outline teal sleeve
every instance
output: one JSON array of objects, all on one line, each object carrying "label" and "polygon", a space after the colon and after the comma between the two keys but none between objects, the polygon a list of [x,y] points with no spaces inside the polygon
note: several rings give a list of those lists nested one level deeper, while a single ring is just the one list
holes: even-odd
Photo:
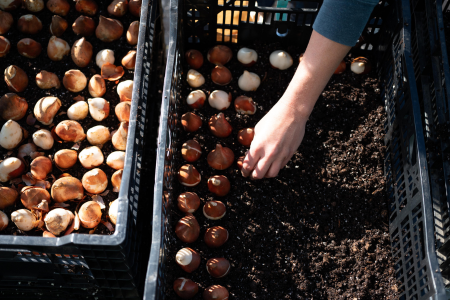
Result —
[{"label": "teal sleeve", "polygon": [[354,46],[359,38],[367,22],[374,7],[378,4],[379,0],[324,0],[323,4],[313,25],[313,29],[320,34],[338,43],[349,46]]}]

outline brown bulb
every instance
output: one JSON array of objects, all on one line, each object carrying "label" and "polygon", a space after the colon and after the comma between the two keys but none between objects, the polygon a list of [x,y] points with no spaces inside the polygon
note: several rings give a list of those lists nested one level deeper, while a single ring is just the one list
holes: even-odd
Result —
[{"label": "brown bulb", "polygon": [[9,187],[0,187],[0,210],[2,210],[8,207],[13,205],[16,201],[18,197],[19,193],[14,189]]},{"label": "brown bulb", "polygon": [[212,258],[207,261],[206,266],[208,272],[212,277],[216,278],[220,278],[225,276],[229,273],[231,265],[230,264],[228,260],[224,258]]},{"label": "brown bulb", "polygon": [[100,223],[102,214],[101,207],[97,202],[93,201],[89,201],[87,202],[86,202],[80,207],[79,212],[79,217],[81,226],[85,228],[94,228]]},{"label": "brown bulb", "polygon": [[86,67],[89,63],[91,60],[93,53],[93,47],[91,43],[89,43],[84,37],[74,42],[72,47],[71,52],[72,59],[77,66],[81,68]]},{"label": "brown bulb", "polygon": [[128,0],[113,0],[109,6],[108,6],[107,10],[109,14],[114,16],[117,17],[121,17],[125,15],[128,10]]},{"label": "brown bulb", "polygon": [[240,130],[238,133],[238,139],[239,143],[243,145],[243,146],[250,147],[252,141],[254,137],[254,128],[247,128]]},{"label": "brown bulb", "polygon": [[38,156],[40,157],[37,157],[31,162],[30,167],[30,171],[32,175],[35,179],[42,180],[46,179],[48,174],[52,171],[52,162],[48,157],[42,156]]},{"label": "brown bulb", "polygon": [[191,66],[194,69],[199,69],[203,64],[204,59],[203,56],[200,51],[192,49],[190,50],[188,50],[185,54],[186,61],[190,67]]},{"label": "brown bulb", "polygon": [[196,219],[192,214],[189,214],[184,217],[178,221],[177,226],[176,224],[175,232],[178,238],[183,242],[188,243],[192,243],[196,241],[198,237],[200,232],[200,228],[198,223]]},{"label": "brown bulb", "polygon": [[173,285],[173,288],[175,292],[180,298],[184,299],[188,299],[192,298],[197,294],[198,290],[198,284],[189,279],[184,278],[180,277],[181,278],[176,279]]},{"label": "brown bulb", "polygon": [[218,226],[213,226],[215,227],[208,228],[205,233],[204,238],[204,240],[208,247],[212,248],[216,248],[220,247],[227,241],[229,237],[229,233],[228,232],[224,227]]},{"label": "brown bulb", "polygon": [[229,47],[223,45],[219,45],[212,48],[208,51],[207,58],[210,62],[216,65],[224,65],[230,61],[232,57],[233,56],[232,51]]},{"label": "brown bulb", "polygon": [[7,67],[4,72],[4,79],[7,85],[9,90],[13,92],[23,92],[28,85],[28,78],[26,73],[19,67],[14,65],[10,65],[12,66]]},{"label": "brown bulb", "polygon": [[80,200],[84,197],[84,190],[82,184],[80,180],[74,177],[61,177],[55,181],[51,187],[51,196],[54,201],[60,203],[75,199]]},{"label": "brown bulb", "polygon": [[188,112],[183,115],[182,114],[181,123],[185,131],[190,132],[194,132],[198,130],[201,126],[202,125],[202,121],[200,117],[194,114],[194,113]]},{"label": "brown bulb", "polygon": [[19,18],[17,23],[18,29],[21,32],[27,34],[35,34],[39,32],[42,28],[42,23],[39,18],[33,15],[29,14],[28,15],[24,15]]},{"label": "brown bulb", "polygon": [[178,179],[181,184],[190,187],[195,186],[199,184],[201,180],[201,176],[200,174],[193,165],[189,164],[185,165],[183,165],[180,169],[178,173]]},{"label": "brown bulb", "polygon": [[127,31],[126,35],[126,39],[129,45],[136,45],[138,41],[139,29],[139,21],[135,21],[131,23]]},{"label": "brown bulb", "polygon": [[33,187],[27,187],[23,189],[22,190],[20,196],[22,204],[28,209],[33,209],[33,207],[37,206],[42,200],[46,200],[47,202],[51,202],[50,197],[50,195],[48,191],[42,188],[38,187],[35,187],[31,186]]},{"label": "brown bulb", "polygon": [[56,74],[42,70],[44,71],[42,71],[36,75],[36,83],[39,88],[42,89],[60,88],[61,84],[59,79]]},{"label": "brown bulb", "polygon": [[223,66],[217,66],[212,70],[211,75],[211,80],[215,83],[219,85],[226,85],[230,83],[232,79],[232,77],[231,73],[228,68],[227,68]]},{"label": "brown bulb", "polygon": [[214,200],[213,201],[209,201],[204,205],[203,209],[203,213],[205,217],[211,220],[218,220],[224,217],[226,213],[226,208],[223,202]]},{"label": "brown bulb", "polygon": [[106,87],[105,80],[101,77],[102,76],[97,74],[92,76],[89,82],[88,87],[89,92],[92,97],[102,97],[106,92]]},{"label": "brown bulb", "polygon": [[335,75],[342,74],[346,69],[346,65],[345,61],[341,61],[341,62],[337,68],[334,72]]},{"label": "brown bulb", "polygon": [[207,159],[208,164],[213,168],[217,170],[222,170],[226,169],[231,166],[234,160],[234,154],[232,150],[226,147],[222,147],[220,144],[217,144],[215,150],[213,150],[208,154]]},{"label": "brown bulb", "polygon": [[131,102],[129,101],[123,101],[125,102],[120,102],[115,108],[115,113],[120,123],[121,122],[129,122],[131,106]]},{"label": "brown bulb", "polygon": [[229,292],[228,291],[225,287],[218,285],[213,285],[206,288],[203,294],[203,299],[206,300],[228,300],[229,296]]},{"label": "brown bulb", "polygon": [[71,120],[64,120],[57,125],[55,129],[55,133],[59,136],[58,137],[65,141],[70,142],[79,142],[85,139],[86,135],[82,127],[77,121]]},{"label": "brown bulb", "polygon": [[178,196],[177,203],[179,210],[186,214],[190,213],[192,214],[193,213],[199,208],[200,204],[200,200],[197,194],[192,192],[184,192]]},{"label": "brown bulb", "polygon": [[70,9],[70,5],[68,1],[66,0],[49,0],[46,5],[47,7],[52,13],[63,16],[67,15]]},{"label": "brown bulb", "polygon": [[17,121],[21,119],[25,116],[28,108],[28,104],[25,99],[20,97],[14,93],[8,93],[0,98],[0,118],[6,121],[11,119],[12,120]]},{"label": "brown bulb", "polygon": [[86,15],[90,16],[94,16],[97,12],[98,8],[96,1],[92,0],[76,0],[76,2],[75,9],[79,12]]},{"label": "brown bulb", "polygon": [[100,16],[99,23],[97,27],[95,32],[97,38],[104,42],[110,42],[114,41],[118,39],[122,36],[123,32],[123,27],[122,23],[118,20],[107,18]]},{"label": "brown bulb", "polygon": [[197,269],[199,267],[201,259],[199,253],[194,250],[190,248],[184,248],[180,250],[179,250],[176,255],[176,261],[179,266],[186,272],[191,273]]},{"label": "brown bulb", "polygon": [[85,75],[79,70],[72,69],[74,70],[68,70],[65,74],[63,78],[63,84],[66,89],[72,92],[76,93],[80,92],[86,87],[87,83],[87,79]]},{"label": "brown bulb", "polygon": [[0,35],[6,34],[10,29],[13,23],[13,18],[11,14],[5,11],[1,11],[0,9]]},{"label": "brown bulb", "polygon": [[[4,57],[5,56],[9,53],[11,46],[10,41],[4,37],[2,36],[0,36],[0,57]],[[1,14],[0,16],[1,18]]]},{"label": "brown bulb", "polygon": [[52,17],[52,21],[50,27],[50,33],[55,36],[58,37],[59,37],[65,32],[68,27],[68,22],[63,18],[57,15],[55,15]]},{"label": "brown bulb", "polygon": [[183,144],[182,147],[181,152],[183,159],[189,162],[194,162],[198,160],[202,154],[201,147],[197,141],[193,140],[189,140]]},{"label": "brown bulb", "polygon": [[95,23],[93,19],[89,17],[85,16],[79,16],[75,21],[72,26],[72,29],[75,34],[78,35],[85,37],[88,37],[93,35],[95,31]]},{"label": "brown bulb", "polygon": [[222,138],[228,137],[231,133],[232,131],[232,127],[226,119],[223,113],[219,113],[219,114],[212,116],[209,121],[209,126],[212,133],[214,135],[217,137]]},{"label": "brown bulb", "polygon": [[29,38],[25,38],[25,39],[20,40],[17,45],[17,47],[19,54],[25,57],[30,58],[35,58],[40,55],[41,51],[42,53],[42,48],[41,44]]},{"label": "brown bulb", "polygon": [[110,81],[115,81],[121,78],[125,73],[123,67],[119,66],[115,66],[115,65],[108,62],[107,62],[102,65],[101,70],[101,74],[102,78],[107,80]]},{"label": "brown bulb", "polygon": [[47,48],[47,54],[50,59],[54,61],[59,61],[61,60],[70,53],[70,47],[68,43],[65,40],[52,36],[49,41]]},{"label": "brown bulb", "polygon": [[55,163],[58,167],[62,169],[66,169],[70,168],[75,165],[77,161],[78,155],[76,151],[75,150],[67,149],[62,149],[55,153],[54,159]]},{"label": "brown bulb", "polygon": [[243,164],[245,157],[246,156],[242,156],[240,157],[239,157],[237,161],[237,165],[239,170],[242,170]]},{"label": "brown bulb", "polygon": [[135,69],[136,59],[136,52],[135,50],[131,50],[124,56],[122,60],[122,64],[126,69],[133,70]]},{"label": "brown bulb", "polygon": [[230,190],[230,183],[227,177],[226,177],[222,175],[217,175],[210,177],[208,181],[208,190],[218,196],[223,196],[227,195]]},{"label": "brown bulb", "polygon": [[136,17],[140,17],[141,8],[142,4],[142,0],[130,0],[129,3],[129,11],[132,15]]},{"label": "brown bulb", "polygon": [[255,114],[256,110],[256,105],[253,101],[252,98],[245,96],[240,96],[235,99],[234,104],[236,112],[242,114],[251,115]]}]

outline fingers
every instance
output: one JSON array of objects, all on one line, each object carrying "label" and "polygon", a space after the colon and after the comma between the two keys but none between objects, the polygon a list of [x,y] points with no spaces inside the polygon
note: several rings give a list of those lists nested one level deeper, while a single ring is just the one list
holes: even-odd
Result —
[{"label": "fingers", "polygon": [[271,165],[264,177],[267,178],[272,178],[277,176],[279,172],[282,167],[281,160],[276,160],[278,161],[274,161]]},{"label": "fingers", "polygon": [[243,176],[244,177],[248,177],[252,172],[258,162],[259,158],[260,158],[257,151],[254,151],[253,148],[250,148],[250,149],[247,153],[244,159],[242,168],[241,172]]},{"label": "fingers", "polygon": [[256,166],[251,174],[251,178],[254,179],[260,179],[264,178],[271,165],[271,161],[265,158],[261,158],[263,159],[260,159],[256,165]]}]

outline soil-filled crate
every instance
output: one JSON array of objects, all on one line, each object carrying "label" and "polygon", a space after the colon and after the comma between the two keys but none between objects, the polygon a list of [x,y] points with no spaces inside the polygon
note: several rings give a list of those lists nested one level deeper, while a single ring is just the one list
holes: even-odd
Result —
[{"label": "soil-filled crate", "polygon": [[[356,76],[347,69],[343,74],[333,76],[310,117],[302,144],[285,169],[281,170],[277,178],[253,182],[240,177],[236,161],[247,150],[237,142],[236,135],[241,128],[254,126],[283,93],[295,70],[279,75],[267,64],[271,51],[283,49],[292,55],[295,69],[299,55],[306,48],[321,1],[295,1],[292,8],[257,7],[254,1],[204,2],[203,1],[171,1],[170,43],[162,100],[154,193],[152,245],[147,274],[145,299],[178,299],[172,287],[176,278],[185,277],[199,283],[199,293],[192,299],[200,299],[209,285],[217,284],[226,287],[233,299],[445,299],[445,284],[440,269],[445,270],[448,223],[446,141],[442,123],[446,123],[448,83],[445,79],[448,69],[440,1],[382,1],[374,10],[357,44],[346,59],[347,63],[356,56],[365,56],[370,59],[374,70],[365,78]],[[218,139],[209,132],[208,119],[219,112],[205,103],[204,107],[195,110],[188,107],[186,99],[191,89],[185,81],[189,68],[184,53],[190,49],[200,50],[204,58],[203,66],[198,70],[205,78],[205,84],[200,87],[207,95],[215,89],[232,93],[231,107],[223,111],[233,128],[230,138]],[[200,226],[200,237],[193,243],[182,243],[175,233],[177,223],[184,215],[176,205],[181,192],[196,192],[201,200],[200,208],[194,213]],[[207,50],[218,44],[230,46],[234,58],[225,66],[231,70],[233,79],[227,87],[211,84],[211,65],[206,58]],[[181,186],[177,177],[180,167],[187,163],[181,156],[182,144],[192,138],[200,144],[202,153],[199,160],[192,163],[201,175],[201,183],[194,188]],[[235,153],[235,161],[229,169],[221,171],[212,170],[205,159],[217,143],[230,148]],[[175,262],[176,251],[189,246],[201,255],[200,268],[192,273],[185,272]],[[257,92],[253,94],[240,91],[236,81],[245,69],[259,74],[266,96]],[[228,229],[230,239],[221,247],[213,250],[205,246],[204,233],[211,226],[222,226]],[[230,273],[221,279],[212,278],[205,269],[205,261],[214,257],[228,258],[231,264]],[[206,182],[211,175],[225,175],[231,180],[231,192],[225,197],[214,196],[208,189]],[[251,96],[258,106],[254,116],[239,116],[234,112],[233,101],[239,95]],[[225,202],[226,216],[213,222],[203,216],[202,207],[209,199]],[[190,110],[202,118],[202,127],[196,133],[186,133],[181,126],[181,116]],[[254,66],[243,68],[236,60],[237,51],[243,47],[255,49],[259,58]],[[358,182],[358,168],[362,165],[364,177]],[[361,119],[354,119],[351,114],[360,114]],[[349,155],[331,155],[340,151]],[[278,85],[266,81],[275,79]],[[366,150],[370,157],[362,155]]]},{"label": "soil-filled crate", "polygon": [[[150,139],[151,124],[156,107],[153,97],[156,92],[151,82],[156,78],[154,65],[158,62],[161,44],[160,35],[159,2],[143,1],[130,1],[129,11],[119,17],[120,9],[107,10],[112,1],[60,1],[67,4],[68,13],[51,12],[55,1],[45,1],[43,9],[32,13],[25,6],[9,11],[13,19],[12,27],[1,36],[9,40],[11,47],[8,54],[0,58],[1,74],[9,65],[17,65],[26,72],[29,82],[25,90],[16,93],[27,100],[28,106],[25,117],[16,121],[28,134],[16,148],[8,149],[0,148],[1,159],[5,161],[10,157],[17,157],[19,145],[33,142],[33,134],[42,128],[49,131],[54,142],[53,147],[28,151],[23,158],[25,173],[17,178],[2,181],[1,187],[18,190],[18,197],[12,205],[8,205],[2,210],[9,220],[7,227],[0,231],[0,299],[92,299],[142,299],[150,242],[143,237],[151,234],[146,224],[147,214],[152,208],[148,199],[154,191],[144,183],[154,177],[144,178],[142,174],[149,174],[148,169],[154,169],[154,157],[147,155],[149,148],[154,147],[155,140]],[[77,155],[89,146],[97,146],[103,154],[103,162],[95,161],[95,166],[104,172],[107,178],[106,189],[76,191],[80,196],[76,197],[68,191],[65,201],[56,202],[56,190],[52,189],[57,179],[75,177],[81,183],[84,175],[90,168],[77,157],[75,163],[66,167],[55,162],[55,153],[62,149],[73,149]],[[51,197],[47,202],[50,210],[61,208],[75,215],[67,227],[63,227],[60,234],[50,232],[49,220],[44,218],[47,208],[34,206],[29,209],[38,221],[27,231],[13,223],[11,213],[26,208],[22,193],[34,185],[47,190]],[[108,118],[101,118],[93,111],[78,119],[77,115],[84,115],[79,108],[72,111],[73,120],[77,120],[86,134],[90,128],[102,124],[109,132],[96,137],[105,142],[96,145],[96,140],[86,138],[79,142],[71,141],[61,138],[56,127],[61,122],[69,119],[69,107],[76,103],[97,97],[109,101],[109,109],[103,108]],[[59,38],[67,42],[70,47],[85,34],[85,38],[92,46],[92,56],[89,62],[80,66],[75,63],[77,56],[73,56],[70,51],[59,61],[50,59],[51,54],[47,49],[51,37],[50,28],[52,21],[57,20],[55,13],[61,13],[68,25]],[[94,74],[100,74],[98,82],[104,81],[106,90],[101,95],[88,88],[88,84],[80,91],[70,91],[64,74],[71,69],[81,70],[89,83]],[[46,125],[37,118],[35,106],[39,99],[51,96],[57,97],[62,105],[50,123]],[[122,34],[112,38],[113,42],[99,39],[95,32],[101,16],[119,20],[123,27]],[[51,159],[52,170],[45,179],[39,180],[30,171],[32,157],[40,154]],[[42,51],[36,59],[22,56],[16,46],[20,40],[30,37],[42,45]],[[17,29],[20,16],[33,14],[42,22],[42,29],[33,35]],[[43,70],[54,73],[60,80],[60,88],[38,89],[36,75]],[[96,202],[101,211],[101,220],[96,213],[92,219],[95,224],[91,226],[81,219],[80,208],[89,201]],[[90,19],[94,26],[93,33],[76,33],[75,22]],[[114,50],[115,62],[104,56],[105,61],[97,60],[97,53],[104,49]],[[118,84],[127,80],[133,83],[121,97],[118,92]],[[108,155],[123,148],[119,160],[107,161]],[[0,86],[0,96],[10,92],[3,77]],[[114,133],[121,123],[126,130],[121,133],[121,139],[114,139]],[[127,108],[122,115],[117,115],[116,108],[120,103],[126,103]],[[127,30],[134,21],[135,31],[130,37],[138,40],[127,40]],[[98,8],[94,14],[86,5],[81,13],[78,5],[93,4]],[[113,182],[112,175],[121,169],[121,180]],[[114,200],[117,205],[116,219],[109,207]],[[122,60],[130,51],[132,55],[128,61]],[[7,120],[1,120],[0,126],[4,126]],[[131,2],[137,7],[137,11],[132,9]],[[86,182],[82,189],[90,188]],[[100,180],[104,188],[106,181]]]}]

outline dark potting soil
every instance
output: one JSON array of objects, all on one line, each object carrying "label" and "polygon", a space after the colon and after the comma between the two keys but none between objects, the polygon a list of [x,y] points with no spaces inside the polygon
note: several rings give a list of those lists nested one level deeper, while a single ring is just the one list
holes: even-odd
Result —
[{"label": "dark potting soil", "polygon": [[[71,69],[77,69],[84,73],[88,81],[95,74],[100,74],[100,69],[95,62],[95,58],[98,52],[103,49],[110,49],[114,51],[115,65],[120,66],[122,58],[131,50],[136,50],[136,46],[129,45],[126,40],[126,33],[130,24],[139,19],[128,13],[118,19],[122,22],[124,29],[122,36],[119,40],[109,43],[103,42],[96,38],[95,34],[85,39],[93,45],[93,55],[91,61],[87,67],[83,68],[78,67],[72,60],[70,53],[60,61],[51,61],[47,55],[47,47],[51,34],[49,30],[53,14],[46,7],[38,13],[32,13],[23,8],[10,12],[14,18],[14,23],[10,30],[4,35],[11,43],[11,51],[4,57],[0,58],[0,71],[2,75],[0,82],[0,97],[10,92],[3,78],[4,69],[12,64],[18,66],[24,70],[28,77],[29,83],[25,91],[17,94],[27,100],[28,104],[27,115],[32,114],[36,102],[41,98],[47,96],[57,96],[61,101],[62,105],[57,115],[50,126],[46,126],[37,121],[33,126],[26,125],[26,117],[17,122],[28,131],[28,138],[24,142],[31,141],[32,134],[39,129],[46,129],[50,130],[60,122],[68,119],[66,112],[69,107],[76,102],[73,98],[80,95],[85,99],[92,98],[89,93],[87,87],[79,93],[73,93],[67,90],[62,83],[65,72]],[[120,80],[113,82],[105,80],[107,91],[102,97],[110,102],[110,112],[108,117],[100,122],[96,121],[89,115],[84,120],[78,121],[82,126],[85,133],[92,127],[102,125],[108,128],[111,132],[118,129],[120,123],[115,114],[115,107],[120,101],[116,89],[119,81],[132,80],[134,76],[134,70],[128,70],[124,68],[125,74]],[[106,159],[110,153],[116,151],[110,141],[101,148],[104,156],[104,163],[98,167],[105,172],[109,181],[107,189],[109,194],[102,196],[106,206],[106,213],[103,209],[102,220],[107,221],[107,211],[109,203],[117,199],[118,193],[113,192],[113,188],[110,181],[111,177],[115,170],[106,165]],[[17,21],[20,17],[27,14],[34,14],[41,20],[43,27],[41,31],[34,35],[21,33],[17,28]],[[31,38],[38,42],[42,45],[42,52],[36,59],[30,59],[22,56],[18,53],[16,45],[22,38]],[[61,87],[57,89],[42,90],[37,87],[34,77],[43,70],[55,73],[61,81]],[[75,10],[75,2],[69,1],[71,5],[70,13],[63,17],[69,24],[68,28],[60,38],[66,41],[70,47],[81,37],[74,34],[72,24],[81,14]],[[82,176],[88,171],[78,162],[75,166],[65,171],[60,170],[53,164],[52,174],[57,178],[63,173],[67,173],[81,180]],[[42,236],[42,231],[38,229],[26,232],[19,230],[11,221],[7,228],[0,233],[4,235],[19,235]],[[111,1],[97,1],[99,10],[93,18],[97,26],[100,15],[111,17],[106,10]],[[55,154],[58,150],[71,148],[74,144],[55,140],[52,150],[44,151],[46,156]],[[17,148],[11,151],[0,149],[0,160],[17,156]],[[19,198],[13,206],[7,208],[3,211],[10,217],[12,211],[24,208]],[[96,234],[113,234],[104,225],[100,224],[95,231]],[[89,146],[91,146],[86,139],[80,143],[78,152]],[[79,201],[67,201],[70,206],[70,210],[74,211]],[[88,233],[89,229],[80,228],[79,233]],[[1,186],[11,186],[11,183],[2,183]],[[89,194],[83,201],[91,200]],[[0,120],[0,127],[4,124],[5,120]],[[50,177],[49,182],[53,182]]]},{"label": "dark potting soil", "polygon": [[[251,116],[236,114],[233,104],[224,113],[234,130],[228,138],[217,138],[210,133],[207,123],[210,117],[219,112],[205,103],[204,107],[194,112],[203,119],[202,129],[194,133],[187,133],[180,128],[174,143],[176,168],[186,164],[180,153],[181,145],[189,139],[196,139],[202,147],[202,157],[193,164],[202,175],[202,182],[196,187],[186,187],[175,181],[169,226],[170,242],[166,253],[167,261],[166,274],[167,278],[166,293],[169,299],[178,299],[172,287],[174,280],[179,277],[189,278],[198,283],[200,288],[194,299],[202,299],[203,290],[210,285],[220,284],[229,290],[231,299],[396,299],[398,294],[390,248],[388,228],[388,200],[386,196],[383,163],[385,148],[383,144],[385,112],[380,97],[379,85],[374,73],[360,76],[352,73],[347,62],[347,70],[342,75],[334,75],[320,97],[307,124],[305,137],[297,152],[276,178],[252,181],[242,177],[235,164],[223,171],[214,170],[207,163],[206,156],[219,143],[233,150],[236,159],[244,155],[247,149],[236,141],[239,129],[255,126],[283,94],[297,67],[300,49],[293,47],[284,48],[293,56],[294,65],[286,71],[273,70],[269,65],[268,59],[271,52],[280,48],[277,44],[240,45],[255,49],[260,57],[253,67],[245,68],[238,63],[235,55],[240,47],[233,47],[234,58],[226,65],[234,77],[228,86],[216,86],[209,77],[213,66],[206,59],[206,49],[199,49],[205,56],[205,63],[199,70],[207,81],[201,88],[207,95],[217,89],[232,92],[233,100],[240,95],[251,96],[258,106],[256,114]],[[202,205],[194,214],[200,225],[200,237],[192,244],[182,243],[174,233],[175,225],[183,215],[177,208],[176,199],[184,191],[196,192],[202,200]],[[190,274],[183,271],[174,261],[177,251],[185,247],[191,247],[200,253],[202,259],[199,269]],[[206,229],[213,226],[223,226],[229,231],[229,240],[219,249],[208,248],[202,239]],[[212,278],[206,270],[206,260],[222,256],[230,261],[231,269],[228,275],[219,279]],[[226,175],[231,183],[231,192],[223,197],[214,196],[207,188],[207,179],[214,175]],[[236,84],[244,69],[257,73],[263,82],[256,92],[242,92]],[[212,199],[224,202],[227,209],[225,217],[216,221],[205,218],[202,212],[203,204]],[[184,100],[193,89],[185,82],[188,64],[183,66],[182,87],[179,96],[180,109],[178,117],[191,110]]]}]

